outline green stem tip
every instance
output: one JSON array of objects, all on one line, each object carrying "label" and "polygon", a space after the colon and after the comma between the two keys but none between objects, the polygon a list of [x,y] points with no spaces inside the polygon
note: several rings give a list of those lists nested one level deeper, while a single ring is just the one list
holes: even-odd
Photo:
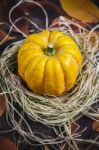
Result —
[{"label": "green stem tip", "polygon": [[53,44],[49,43],[47,48],[45,50],[45,54],[49,56],[51,56],[55,55],[56,51],[53,46]]}]

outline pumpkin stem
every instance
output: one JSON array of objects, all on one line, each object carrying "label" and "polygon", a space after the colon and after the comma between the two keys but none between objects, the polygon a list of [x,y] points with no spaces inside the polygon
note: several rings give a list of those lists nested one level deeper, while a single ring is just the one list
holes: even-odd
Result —
[{"label": "pumpkin stem", "polygon": [[55,55],[56,50],[54,49],[53,44],[49,43],[47,48],[45,50],[45,54],[49,56],[51,56]]}]

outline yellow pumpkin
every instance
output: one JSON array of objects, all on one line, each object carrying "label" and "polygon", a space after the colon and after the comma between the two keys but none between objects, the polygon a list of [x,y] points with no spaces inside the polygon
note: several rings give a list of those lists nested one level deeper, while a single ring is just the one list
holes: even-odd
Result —
[{"label": "yellow pumpkin", "polygon": [[41,32],[29,35],[24,41],[20,48],[19,47],[18,56],[18,72],[20,76],[27,84],[30,89],[34,92],[40,94],[52,95],[57,96],[61,95],[63,92],[67,92],[68,91],[73,87],[75,83],[81,67],[82,61],[82,55],[75,41],[70,36],[66,35],[59,31],[52,31],[44,30]]}]

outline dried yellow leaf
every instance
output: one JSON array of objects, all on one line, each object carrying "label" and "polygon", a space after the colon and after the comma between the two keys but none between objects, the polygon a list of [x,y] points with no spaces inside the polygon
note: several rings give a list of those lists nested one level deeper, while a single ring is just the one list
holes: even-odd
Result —
[{"label": "dried yellow leaf", "polygon": [[99,8],[90,0],[60,0],[60,2],[62,7],[66,12],[67,13],[71,16],[75,18],[84,22],[91,23],[95,23],[99,22]]}]

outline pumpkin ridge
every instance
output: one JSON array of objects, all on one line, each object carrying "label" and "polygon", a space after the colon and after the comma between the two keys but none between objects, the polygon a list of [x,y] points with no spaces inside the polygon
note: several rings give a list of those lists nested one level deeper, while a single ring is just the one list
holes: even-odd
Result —
[{"label": "pumpkin ridge", "polygon": [[[37,69],[37,67],[41,61],[41,59],[46,58],[46,61],[47,61],[48,58],[46,56],[41,57],[40,59],[33,70],[33,72]],[[33,90],[33,85],[30,86],[32,87]],[[46,65],[46,62],[45,62]],[[44,65],[45,66],[45,65]],[[43,74],[44,74],[44,73]],[[44,75],[43,75],[44,76]],[[43,78],[42,79],[43,79]],[[42,83],[42,82],[41,82]],[[31,84],[32,84],[32,83]],[[41,85],[42,86],[42,85]],[[38,92],[39,92],[39,91]]]},{"label": "pumpkin ridge", "polygon": [[[79,53],[79,49],[72,50],[66,51],[68,50],[68,47],[66,46],[70,46],[68,45],[64,45],[63,50],[64,48],[64,53],[62,54],[69,54],[74,58],[80,68],[80,64],[81,65],[83,57],[82,56],[80,52]],[[79,60],[79,57],[82,57],[82,59]],[[67,50],[65,49],[67,48]],[[61,52],[61,49],[60,50]]]},{"label": "pumpkin ridge", "polygon": [[[77,70],[76,79],[78,75],[79,66],[76,64],[75,59],[72,59],[74,58],[70,55],[72,57],[71,61],[74,60],[75,64],[73,65],[76,65],[75,69],[77,66]],[[65,56],[63,55],[61,56],[65,58]],[[71,72],[72,72],[72,71],[71,70]]]},{"label": "pumpkin ridge", "polygon": [[[45,48],[42,46],[42,44],[44,42],[41,37],[41,36],[38,35],[40,34],[31,34],[31,35],[26,38],[28,39],[25,39],[24,43],[30,43],[30,42],[40,46],[41,48]],[[39,41],[42,41],[41,43],[37,42]],[[38,37],[38,40],[37,39]],[[36,41],[36,40],[37,40],[37,41]]]},{"label": "pumpkin ridge", "polygon": [[[79,65],[77,61],[72,55],[67,53],[67,55],[71,56],[73,61],[75,62],[76,66],[78,69],[79,71]],[[63,56],[64,58],[66,54],[64,52]]]},{"label": "pumpkin ridge", "polygon": [[76,61],[78,65],[79,63],[76,59],[73,53],[70,52],[72,51],[68,52],[64,51],[64,55],[65,54],[71,55]]},{"label": "pumpkin ridge", "polygon": [[[53,44],[55,47],[55,44],[59,38],[60,38],[64,35],[60,35],[62,36],[57,37]],[[57,48],[54,49],[59,50]]]},{"label": "pumpkin ridge", "polygon": [[[53,91],[54,95],[57,95],[56,90],[55,81],[55,77],[56,76],[52,77],[54,78],[54,90]],[[52,63],[52,69],[54,73],[54,75],[55,75],[54,69],[54,63]],[[53,94],[52,93],[52,95],[53,95]]]},{"label": "pumpkin ridge", "polygon": [[49,59],[47,58],[44,68],[44,73],[41,85],[42,89],[42,95],[44,92],[45,94],[44,89],[45,77],[46,65]]},{"label": "pumpkin ridge", "polygon": [[[33,49],[29,48],[29,45],[28,47],[24,47],[24,50],[23,47],[21,47],[20,46],[20,51],[19,56],[23,54],[21,53],[24,53],[26,50],[29,51]],[[34,43],[24,43],[24,45],[23,46],[28,45],[26,44],[31,44],[33,46],[32,44]],[[39,48],[36,48],[35,46],[35,50],[39,50],[40,49],[40,45]],[[37,45],[36,43],[35,45]]]},{"label": "pumpkin ridge", "polygon": [[66,77],[62,66],[59,60],[57,59],[59,58],[56,58],[60,65],[63,73],[64,81],[64,86],[66,91],[66,83],[65,79]]},{"label": "pumpkin ridge", "polygon": [[[67,76],[65,75],[65,77],[66,77],[65,82],[66,82],[66,92],[69,91],[74,86],[74,81],[76,80],[74,78],[72,78],[73,80],[72,80],[72,84],[71,83],[69,83],[71,85],[67,86],[68,80],[67,80]],[[62,67],[62,68],[64,68],[63,65],[66,65],[64,64],[62,65],[62,60],[59,60]],[[64,58],[65,60],[67,59],[65,57],[61,56],[61,58]],[[71,76],[73,76],[73,73],[71,72]],[[65,72],[64,69],[63,70]],[[78,77],[76,76],[76,78]],[[66,66],[65,67],[66,68]],[[59,58],[58,59],[59,59]],[[67,72],[67,71],[66,71]],[[65,73],[66,74],[66,73]]]},{"label": "pumpkin ridge", "polygon": [[[44,39],[45,39],[46,47],[48,46],[48,42],[49,42],[50,30],[49,33],[48,33],[49,35],[46,36],[46,35],[45,36],[43,32],[46,32],[47,30],[43,30],[43,32],[40,32],[40,34],[38,34],[42,38],[42,36],[43,36]],[[43,35],[42,35],[43,34]],[[48,37],[47,37],[48,36]]]},{"label": "pumpkin ridge", "polygon": [[[47,62],[46,61],[45,72],[44,78],[45,76],[44,83],[45,83],[44,86],[44,93],[51,96],[52,95],[51,92],[45,91],[48,90],[48,88],[49,87],[47,87],[47,89],[46,88],[45,90],[46,84],[48,85],[46,86],[48,86],[49,85],[46,83],[49,83],[47,82],[45,82],[46,76],[47,78],[47,74],[46,71],[49,69],[46,67],[48,64],[48,62],[49,60],[50,62],[50,58],[49,57]],[[51,67],[54,67],[53,66],[53,61],[51,59],[52,65]],[[54,68],[51,68],[51,71],[52,69]],[[51,56],[51,58],[52,58],[52,57]],[[54,89],[54,88],[53,87],[53,89]],[[47,94],[47,92],[48,92],[48,93]]]},{"label": "pumpkin ridge", "polygon": [[[50,40],[50,36],[51,36],[51,31],[48,38],[48,43],[47,44],[49,43]],[[48,46],[48,45],[47,46]]]},{"label": "pumpkin ridge", "polygon": [[55,41],[57,41],[59,38],[64,36],[64,32],[63,34],[58,36]]},{"label": "pumpkin ridge", "polygon": [[[27,76],[27,74],[25,74],[25,80],[30,88],[31,87],[30,82],[31,82],[31,77],[32,77],[33,71],[41,58],[38,57],[36,58],[36,56],[33,61],[36,61],[32,65],[34,65],[34,66],[32,66],[32,70],[30,70],[29,77]],[[35,65],[34,64],[35,63]],[[37,58],[38,58],[38,59]],[[27,68],[28,69],[28,68]],[[28,70],[27,70],[28,71]]]},{"label": "pumpkin ridge", "polygon": [[54,83],[55,87],[54,88],[54,95],[57,95],[56,86],[55,82],[56,84],[55,80],[56,76],[54,68],[54,62],[52,67],[54,74]]},{"label": "pumpkin ridge", "polygon": [[[59,35],[54,41],[52,44],[54,45],[56,41],[59,37],[63,36],[64,35]],[[49,41],[50,42],[52,32],[50,32]]]},{"label": "pumpkin ridge", "polygon": [[28,63],[25,67],[23,74],[25,80],[25,73],[28,67],[28,65],[30,65],[33,60],[34,59],[38,57],[39,57],[39,53],[38,55],[34,56],[30,59]]},{"label": "pumpkin ridge", "polygon": [[[23,69],[21,70],[22,73],[22,77],[23,77],[23,71],[22,70],[24,70],[25,67],[28,63],[30,60],[26,54],[25,52],[24,57],[22,57],[21,58],[19,57],[19,59],[20,61],[19,61],[18,65],[20,69]],[[37,54],[35,53],[35,55],[34,56],[31,55],[31,59],[33,59],[33,57],[36,57],[37,55],[41,55],[37,53]],[[27,59],[27,61],[24,62],[23,64],[23,61],[24,61],[24,57],[25,57],[25,59]],[[30,55],[31,53],[30,54],[28,53]],[[26,57],[25,56],[26,56]],[[23,67],[22,67],[23,66]]]},{"label": "pumpkin ridge", "polygon": [[[61,36],[58,38],[55,44],[56,49],[58,47],[58,49],[59,49],[64,46],[67,45],[72,46],[76,46],[77,48],[77,45],[74,39],[70,36],[63,34],[63,36]],[[62,43],[61,46],[62,47],[59,47],[59,43]],[[62,39],[60,38],[62,37]],[[58,46],[57,45],[58,42]],[[62,41],[63,41],[64,42],[62,42]]]},{"label": "pumpkin ridge", "polygon": [[[20,56],[18,56],[20,61],[19,64],[20,65],[24,62],[22,60],[27,57],[24,56],[27,56],[26,53],[22,53],[24,54]],[[31,52],[32,53],[30,50],[29,53]],[[28,52],[27,51],[27,53],[28,53]],[[35,55],[36,55],[36,54],[35,53]]]},{"label": "pumpkin ridge", "polygon": [[[66,43],[67,44],[62,44],[61,47],[59,47],[59,43],[62,43],[63,42],[61,41],[65,39],[65,35],[58,37],[54,44],[55,50],[56,48],[59,52],[59,49],[62,47],[64,47],[62,46],[68,44]],[[57,45],[58,42],[58,47]],[[64,36],[64,37],[63,38],[63,36]],[[60,42],[59,41],[60,39]],[[65,42],[66,42],[66,41],[65,40]],[[61,39],[61,38],[62,38],[62,39]]]}]

